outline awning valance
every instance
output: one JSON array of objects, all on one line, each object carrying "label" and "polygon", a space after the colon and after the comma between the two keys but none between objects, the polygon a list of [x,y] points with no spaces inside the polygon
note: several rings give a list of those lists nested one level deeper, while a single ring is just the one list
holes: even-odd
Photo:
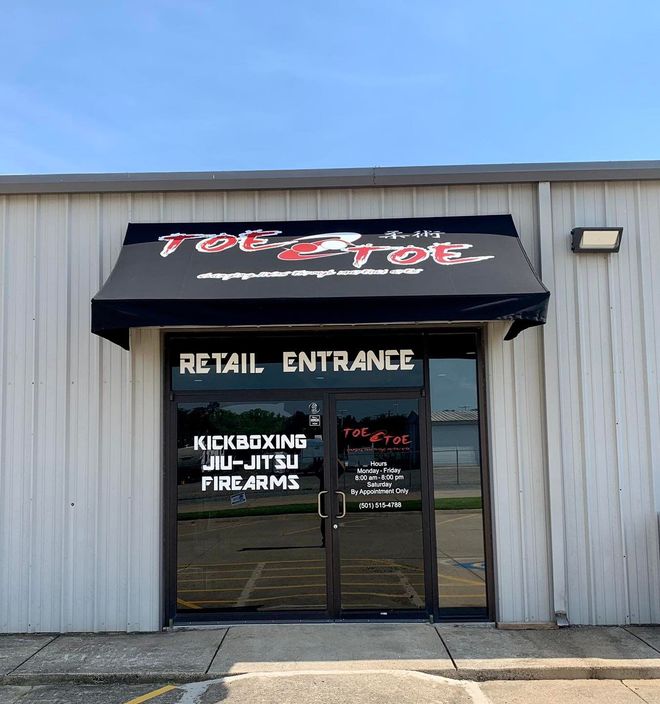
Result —
[{"label": "awning valance", "polygon": [[130,224],[117,262],[107,281],[92,301],[92,331],[128,349],[130,327],[167,326],[338,324],[514,320],[507,337],[515,337],[524,328],[545,323],[549,293],[533,270],[523,248],[510,215],[464,217],[240,223]]}]

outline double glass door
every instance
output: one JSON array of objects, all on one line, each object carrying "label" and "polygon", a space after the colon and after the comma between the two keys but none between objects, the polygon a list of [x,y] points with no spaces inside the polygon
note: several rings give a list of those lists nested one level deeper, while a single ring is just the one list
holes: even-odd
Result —
[{"label": "double glass door", "polygon": [[176,489],[176,553],[170,588],[175,600],[174,614],[187,618],[229,617],[270,619],[280,615],[338,618],[363,615],[371,617],[424,614],[428,607],[428,570],[422,508],[428,492],[423,491],[421,402],[418,392],[365,393],[246,397],[227,400],[178,399],[175,404],[177,484]]}]

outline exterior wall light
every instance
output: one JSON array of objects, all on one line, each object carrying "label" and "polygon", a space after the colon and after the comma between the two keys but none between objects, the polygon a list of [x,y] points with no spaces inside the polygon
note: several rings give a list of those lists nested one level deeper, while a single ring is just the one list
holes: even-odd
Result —
[{"label": "exterior wall light", "polygon": [[600,228],[578,227],[571,230],[571,248],[574,253],[613,253],[619,251],[623,231],[623,227],[604,227]]}]

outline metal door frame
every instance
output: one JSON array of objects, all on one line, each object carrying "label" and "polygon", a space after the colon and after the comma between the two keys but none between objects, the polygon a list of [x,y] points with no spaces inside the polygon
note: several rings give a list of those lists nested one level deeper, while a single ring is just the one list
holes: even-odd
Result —
[{"label": "metal door frame", "polygon": [[[311,389],[247,390],[173,392],[171,388],[169,338],[215,336],[211,330],[181,333],[163,332],[163,383],[163,531],[162,535],[163,579],[161,610],[165,627],[179,623],[266,622],[324,622],[336,620],[375,620],[373,611],[342,613],[335,602],[340,592],[335,555],[339,555],[332,529],[326,522],[326,546],[330,537],[330,549],[326,548],[326,578],[327,612],[298,611],[236,614],[206,611],[202,614],[188,614],[176,617],[177,487],[177,434],[176,403],[209,400],[230,401],[240,395],[241,402],[280,399],[322,399],[324,406],[322,432],[324,443],[324,477],[328,486],[337,487],[336,471],[329,471],[332,464],[331,454],[336,455],[336,398],[357,399],[398,397],[419,398],[420,427],[420,463],[422,474],[422,510],[425,599],[425,613],[392,612],[391,618],[399,620],[463,620],[492,621],[495,617],[495,582],[491,479],[488,446],[488,408],[486,394],[486,351],[485,336],[481,327],[448,329],[420,329],[407,332],[423,338],[423,386],[419,388],[398,387],[387,390],[346,388],[323,391]],[[430,434],[429,362],[428,333],[435,335],[474,334],[476,339],[483,519],[487,599],[486,614],[483,609],[458,608],[449,610],[440,608],[437,565],[432,463],[432,446]],[[218,336],[227,338],[227,331],[223,330]]]}]

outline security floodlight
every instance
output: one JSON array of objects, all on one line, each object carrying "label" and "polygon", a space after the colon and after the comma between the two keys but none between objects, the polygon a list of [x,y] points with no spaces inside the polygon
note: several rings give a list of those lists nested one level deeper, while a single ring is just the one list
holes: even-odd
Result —
[{"label": "security floodlight", "polygon": [[576,227],[571,232],[571,248],[574,253],[613,253],[619,251],[623,229],[622,227]]}]

